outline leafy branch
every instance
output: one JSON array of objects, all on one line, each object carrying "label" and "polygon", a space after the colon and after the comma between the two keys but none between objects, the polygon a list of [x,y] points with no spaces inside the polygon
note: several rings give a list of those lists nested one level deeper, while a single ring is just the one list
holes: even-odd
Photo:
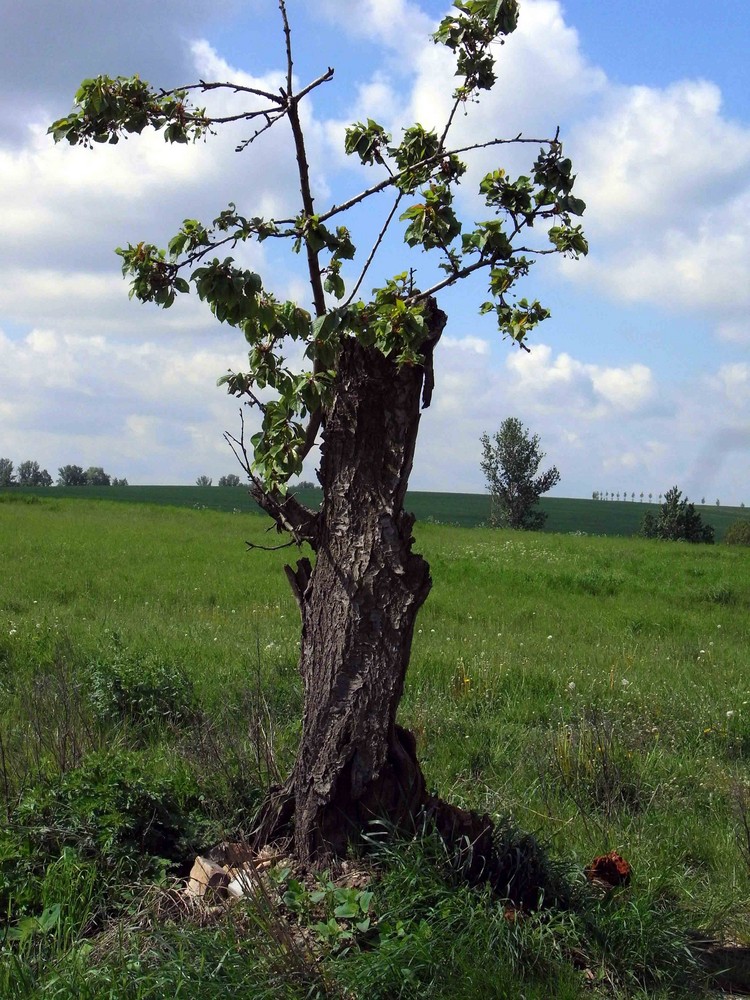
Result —
[{"label": "leafy branch", "polygon": [[[282,120],[288,121],[294,146],[301,209],[293,219],[267,219],[241,215],[232,203],[208,225],[187,218],[165,250],[144,242],[117,249],[133,297],[167,308],[193,287],[218,319],[241,330],[249,346],[248,372],[230,372],[218,381],[231,393],[260,410],[262,427],[252,438],[253,460],[245,452],[244,439],[227,438],[251,479],[256,499],[262,495],[278,525],[304,540],[310,534],[308,514],[289,516],[283,499],[289,477],[299,473],[324,421],[335,383],[339,353],[344,342],[353,337],[404,365],[429,365],[433,348],[425,312],[436,293],[485,270],[489,295],[479,312],[494,312],[500,331],[525,349],[529,331],[550,314],[539,302],[513,298],[517,280],[527,275],[535,257],[556,253],[578,257],[589,249],[577,219],[586,207],[572,192],[575,178],[557,133],[550,138],[490,138],[447,150],[447,138],[458,109],[495,85],[494,45],[516,29],[518,0],[455,0],[452,13],[442,20],[433,38],[454,54],[459,81],[445,125],[439,133],[417,123],[405,129],[399,143],[375,120],[354,123],[346,132],[345,152],[386,175],[353,197],[316,213],[299,103],[334,74],[331,68],[295,92],[292,37],[285,0],[277,0],[282,24],[286,65],[285,83],[277,93],[233,83],[204,81],[167,91],[155,91],[137,77],[86,80],[77,91],[75,110],[49,127],[55,140],[88,146],[141,132],[148,126],[162,131],[167,142],[184,143],[208,136],[217,126],[244,120],[261,122],[253,135],[235,147],[240,151]],[[221,254],[249,240],[261,243],[268,239],[291,239],[291,250],[304,254],[311,292],[311,309],[274,297],[259,275]],[[467,228],[455,209],[454,193],[467,168],[465,157],[474,152],[511,144],[533,144],[539,150],[529,174],[513,178],[500,168],[487,173],[478,187],[489,216]],[[367,301],[356,298],[388,233],[399,219],[408,248],[439,253],[445,276],[425,289],[415,289],[412,273],[397,274],[376,287]],[[396,195],[347,293],[347,267],[358,252],[348,228],[332,221],[388,189]],[[260,105],[232,115],[214,116],[190,104],[189,95],[222,90],[250,96]],[[284,361],[285,345],[291,341],[304,345],[305,366],[298,371]],[[545,233],[547,244],[532,249],[522,234],[537,225]]]}]

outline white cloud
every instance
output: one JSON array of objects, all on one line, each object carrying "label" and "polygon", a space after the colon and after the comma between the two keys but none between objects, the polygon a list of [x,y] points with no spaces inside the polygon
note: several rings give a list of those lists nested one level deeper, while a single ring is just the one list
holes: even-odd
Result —
[{"label": "white cloud", "polygon": [[744,316],[750,303],[750,128],[732,122],[722,115],[720,90],[707,81],[681,81],[663,89],[645,87],[611,88],[601,115],[578,123],[571,144],[579,174],[579,192],[587,202],[585,225],[593,249],[589,260],[563,269],[577,283],[592,282],[618,298],[636,302],[649,302],[679,312],[702,311],[714,325],[714,332],[728,341],[748,342],[750,335]]},{"label": "white cloud", "polygon": [[318,9],[338,31],[343,31],[353,37],[365,39],[369,42],[376,41],[387,48],[410,60],[413,56],[414,44],[427,37],[434,28],[434,22],[417,4],[404,0],[348,0],[344,5],[338,0],[316,0]]},{"label": "white cloud", "polygon": [[513,375],[518,393],[538,397],[544,392],[544,405],[554,407],[578,407],[582,419],[598,419],[606,412],[632,413],[641,409],[653,399],[655,391],[653,374],[647,366],[638,363],[622,367],[588,364],[575,359],[566,352],[553,356],[551,347],[538,343],[529,354],[518,351],[508,355],[506,366]]},{"label": "white cloud", "polygon": [[451,350],[470,351],[479,355],[486,356],[490,354],[490,346],[489,342],[481,338],[470,336],[466,336],[459,338],[443,335],[440,342],[442,347]]}]

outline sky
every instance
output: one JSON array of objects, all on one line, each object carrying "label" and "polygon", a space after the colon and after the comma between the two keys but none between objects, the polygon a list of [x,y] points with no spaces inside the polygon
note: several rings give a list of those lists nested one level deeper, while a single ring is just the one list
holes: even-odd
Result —
[{"label": "sky", "polygon": [[[694,501],[750,502],[750,77],[745,49],[750,30],[748,0],[607,0],[521,0],[519,28],[497,52],[498,87],[455,123],[456,144],[497,136],[561,137],[577,174],[576,193],[588,203],[583,222],[591,251],[584,261],[546,259],[534,267],[522,290],[553,312],[533,333],[530,355],[501,339],[490,317],[477,314],[487,288],[481,277],[440,294],[449,321],[435,357],[436,390],[422,421],[411,483],[414,490],[482,492],[480,436],[494,433],[507,416],[520,417],[562,475],[556,495],[585,497],[600,492],[657,495],[676,484]],[[168,311],[129,300],[115,247],[144,240],[164,247],[186,217],[210,221],[232,200],[245,215],[296,214],[296,180],[287,129],[277,126],[240,155],[233,150],[248,130],[235,126],[190,147],[170,146],[156,133],[92,150],[53,144],[46,127],[69,111],[80,80],[102,73],[139,76],[164,89],[204,80],[232,80],[274,90],[283,82],[283,43],[275,0],[129,0],[0,0],[0,406],[0,457],[37,461],[55,477],[61,465],[99,466],[133,484],[179,484],[240,471],[222,436],[239,428],[238,404],[215,384],[227,370],[247,367],[241,333],[219,325],[193,294]],[[305,84],[333,66],[333,81],[316,89],[303,110],[316,206],[321,210],[380,178],[343,156],[345,125],[372,116],[396,136],[415,120],[430,128],[442,124],[454,84],[449,57],[428,38],[450,4],[435,0],[288,0],[298,84]],[[298,260],[264,244],[237,253],[277,295],[309,305],[309,288]],[[485,216],[475,191],[481,173],[502,165],[519,174],[529,171],[531,148],[502,147],[502,154],[480,154],[461,186],[460,208],[469,221]],[[430,274],[425,254],[407,252],[398,233],[373,262],[371,286],[408,267]],[[362,256],[389,203],[378,201],[348,221]],[[215,113],[237,108],[236,99],[218,91],[202,100]],[[303,475],[314,478],[314,452]]]}]

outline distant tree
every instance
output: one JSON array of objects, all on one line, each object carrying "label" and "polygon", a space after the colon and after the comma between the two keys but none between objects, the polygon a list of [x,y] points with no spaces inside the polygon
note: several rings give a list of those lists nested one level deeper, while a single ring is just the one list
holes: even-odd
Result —
[{"label": "distant tree", "polygon": [[125,487],[129,485],[127,478],[112,478],[111,483],[112,487]]},{"label": "distant tree", "polygon": [[106,473],[102,467],[89,467],[85,473],[85,477],[86,485],[97,486],[111,486],[111,479],[110,475]]},{"label": "distant tree", "polygon": [[237,487],[241,485],[241,481],[239,476],[235,474],[229,474],[219,478],[218,483],[218,487]]},{"label": "distant tree", "polygon": [[700,505],[705,505],[705,497],[702,497],[700,503],[702,504]]},{"label": "distant tree", "polygon": [[540,475],[536,475],[545,453],[539,450],[539,435],[531,436],[518,418],[510,417],[505,419],[492,440],[487,434],[482,435],[481,441],[483,449],[481,467],[486,479],[491,499],[490,523],[494,525],[529,530],[540,530],[547,518],[545,513],[534,509],[541,495],[554,487],[560,481],[560,474],[555,466]]},{"label": "distant tree", "polygon": [[642,490],[640,493],[640,502],[642,503],[644,499],[644,493]]},{"label": "distant tree", "polygon": [[642,522],[641,533],[644,537],[696,543],[714,543],[714,528],[710,525],[704,524],[700,515],[696,512],[693,504],[689,503],[687,497],[683,498],[680,490],[675,486],[664,494],[664,502],[658,515],[647,512]]},{"label": "distant tree", "polygon": [[743,502],[740,503],[740,508],[743,509],[745,508],[745,503]]},{"label": "distant tree", "polygon": [[733,522],[728,529],[724,538],[724,543],[735,545],[750,546],[750,521],[746,519],[742,519]]},{"label": "distant tree", "polygon": [[616,495],[616,498],[619,502],[620,496],[619,490]]},{"label": "distant tree", "polygon": [[34,487],[43,486],[51,486],[53,481],[49,473],[46,469],[42,470],[37,461],[27,460],[19,464],[17,472],[18,484],[22,486],[30,486]]},{"label": "distant tree", "polygon": [[595,501],[599,499],[599,495],[598,491],[593,491],[592,496],[592,500],[596,500]]},{"label": "distant tree", "polygon": [[649,503],[653,502],[652,501],[653,494],[650,491],[648,495]]},{"label": "distant tree", "polygon": [[205,475],[200,475],[196,480],[196,485],[202,487],[208,487],[212,486],[212,478]]},{"label": "distant tree", "polygon": [[720,501],[718,497],[715,501],[715,504],[717,507],[720,506]]},{"label": "distant tree", "polygon": [[0,458],[0,487],[8,487],[16,485],[16,480],[13,470],[14,466],[12,460],[5,458]]},{"label": "distant tree", "polygon": [[293,487],[297,490],[305,490],[317,488],[316,487],[315,483],[305,480],[301,480]]},{"label": "distant tree", "polygon": [[86,474],[81,466],[75,465],[66,465],[58,469],[58,473],[57,486],[81,486],[86,485]]}]

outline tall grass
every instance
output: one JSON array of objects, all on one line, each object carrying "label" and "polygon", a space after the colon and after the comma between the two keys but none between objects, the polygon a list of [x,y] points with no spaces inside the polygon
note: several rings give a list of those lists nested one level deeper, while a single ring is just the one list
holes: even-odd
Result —
[{"label": "tall grass", "polygon": [[[385,857],[377,904],[383,928],[379,946],[330,956],[323,980],[284,979],[286,995],[439,996],[577,996],[583,988],[578,960],[613,996],[672,995],[691,970],[683,930],[720,931],[748,939],[750,896],[747,829],[750,797],[750,577],[747,550],[610,538],[523,533],[417,525],[417,546],[431,562],[435,587],[419,618],[401,717],[415,732],[428,783],[451,801],[502,816],[536,835],[570,871],[579,871],[596,855],[617,848],[633,865],[633,885],[611,903],[590,901],[577,914],[541,917],[510,927],[498,902],[446,882],[415,846]],[[266,520],[209,511],[58,499],[0,505],[0,546],[6,571],[0,580],[0,798],[6,823],[0,837],[0,917],[13,932],[1,952],[0,996],[157,996],[170,977],[188,996],[241,988],[260,998],[276,961],[259,943],[263,935],[235,918],[212,927],[132,923],[144,882],[178,875],[194,853],[226,836],[241,835],[264,789],[291,765],[299,730],[301,694],[297,673],[298,614],[281,569],[290,552],[243,551],[245,540],[267,545]],[[106,928],[112,946],[107,954],[92,949]]]}]

